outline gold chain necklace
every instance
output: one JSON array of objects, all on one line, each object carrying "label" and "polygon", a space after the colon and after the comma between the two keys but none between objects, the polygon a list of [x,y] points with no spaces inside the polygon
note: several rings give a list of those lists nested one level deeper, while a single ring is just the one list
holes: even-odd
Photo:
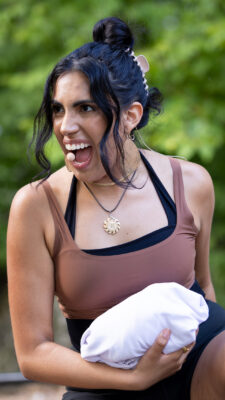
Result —
[{"label": "gold chain necklace", "polygon": [[[127,190],[129,185],[127,184],[114,208],[111,210],[106,209],[100,202],[96,196],[90,188],[84,181],[83,183],[95,200],[98,204],[104,211],[108,213],[108,217],[104,220],[103,224],[103,228],[105,232],[111,235],[113,235],[117,233],[120,229],[120,222],[118,219],[111,215],[118,207],[122,200]],[[132,175],[131,178],[128,183],[132,181],[135,175],[137,170],[135,170]]]},{"label": "gold chain necklace", "polygon": [[[93,182],[92,184],[96,186],[113,186],[117,183],[115,182],[102,183],[100,182]],[[118,182],[126,182],[126,181],[129,177],[131,174],[132,172],[133,174],[135,170],[136,173],[136,171],[138,167],[137,165],[137,168],[134,170],[129,172],[126,176],[118,180]],[[129,182],[132,180],[127,181]]]}]

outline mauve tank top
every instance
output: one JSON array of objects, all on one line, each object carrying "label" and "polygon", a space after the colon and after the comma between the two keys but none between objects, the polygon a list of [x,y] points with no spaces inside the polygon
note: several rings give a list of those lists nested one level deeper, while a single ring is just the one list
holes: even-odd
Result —
[{"label": "mauve tank top", "polygon": [[[149,162],[140,151],[141,158],[147,170],[150,179],[155,189],[167,217],[168,225],[147,234],[136,239],[117,245],[105,248],[91,249],[85,249],[84,251],[90,254],[105,256],[127,253],[149,247],[169,237],[172,233],[176,226],[176,207],[174,202],[168,193]],[[64,217],[73,238],[75,238],[76,210],[76,190],[77,180],[74,175],[72,180],[66,209]]]},{"label": "mauve tank top", "polygon": [[106,256],[90,254],[80,249],[75,242],[66,223],[62,211],[54,194],[47,180],[43,184],[49,203],[55,226],[55,238],[53,259],[55,271],[55,293],[58,298],[59,305],[65,317],[69,319],[88,319],[92,320],[108,309],[152,283],[161,282],[176,282],[188,288],[193,285],[195,278],[195,241],[198,231],[194,223],[194,219],[185,201],[182,174],[180,164],[176,159],[170,158],[173,174],[174,193],[177,217],[176,226],[171,235],[162,241],[146,248],[126,253]]}]

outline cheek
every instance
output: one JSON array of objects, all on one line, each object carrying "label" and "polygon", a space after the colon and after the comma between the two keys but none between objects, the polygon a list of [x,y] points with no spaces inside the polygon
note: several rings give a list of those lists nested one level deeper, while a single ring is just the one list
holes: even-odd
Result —
[{"label": "cheek", "polygon": [[62,136],[60,133],[60,123],[56,121],[53,121],[53,131],[58,140],[60,141],[60,140]]},{"label": "cheek", "polygon": [[63,142],[63,138],[59,131],[59,127],[58,129],[57,124],[53,124],[53,132],[60,146],[65,154],[66,154],[65,148]]},{"label": "cheek", "polygon": [[100,142],[107,128],[107,121],[105,116],[100,114],[99,116],[99,114],[92,118],[88,121],[88,129],[90,133],[91,131],[91,137],[92,135],[94,140]]}]

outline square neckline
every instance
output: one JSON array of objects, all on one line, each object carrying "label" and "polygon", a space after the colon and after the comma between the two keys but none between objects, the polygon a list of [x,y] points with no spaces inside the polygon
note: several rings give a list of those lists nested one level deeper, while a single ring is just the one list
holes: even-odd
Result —
[{"label": "square neckline", "polygon": [[[148,160],[139,149],[140,155],[154,188],[156,194],[167,219],[167,225],[147,233],[134,239],[118,244],[112,246],[89,249],[80,249],[84,252],[89,254],[102,256],[122,254],[132,252],[143,249],[147,247],[150,247],[168,238],[173,232],[176,226],[177,215],[175,202],[170,195]],[[76,200],[77,202],[76,192],[77,178],[73,176],[71,184],[64,218],[69,229],[72,237],[75,242],[76,224]],[[159,237],[160,233],[162,236],[165,231],[165,234],[163,238]],[[169,235],[165,235],[167,231]],[[171,162],[170,164],[172,169]],[[155,237],[156,243],[154,240]]]},{"label": "square neckline", "polygon": [[[174,237],[177,232],[179,225],[179,218],[180,216],[178,204],[179,202],[179,194],[177,186],[178,183],[176,177],[175,171],[177,161],[170,157],[169,158],[170,164],[172,168],[173,176],[173,189],[175,202],[171,197],[159,178],[158,177],[150,163],[147,161],[157,177],[161,184],[164,188],[167,195],[171,200],[174,204],[176,209],[176,223],[175,228],[172,233],[168,237],[161,241],[152,245],[152,246],[126,253],[111,255],[103,255],[90,254],[81,249],[76,242],[71,234],[70,230],[65,220],[63,212],[54,192],[53,191],[48,181],[45,181],[44,184],[46,184],[50,190],[51,196],[53,200],[59,218],[63,225],[67,238],[71,244],[72,241],[72,249],[67,245],[65,249],[61,249],[58,253],[56,252],[57,244],[57,239],[56,234],[57,228],[55,219],[54,218],[55,232],[55,239],[54,246],[53,257],[64,252],[64,251],[73,250],[79,251],[79,252],[84,258],[97,257],[100,259],[103,258],[104,260],[108,257],[129,257],[141,252],[152,251],[157,248],[166,244]],[[198,231],[194,223],[193,225],[194,230]],[[168,224],[167,226],[158,229],[168,228]],[[158,230],[150,232],[150,234],[155,232]],[[135,241],[141,237],[134,239]],[[129,242],[125,242],[121,244],[128,243]]]}]

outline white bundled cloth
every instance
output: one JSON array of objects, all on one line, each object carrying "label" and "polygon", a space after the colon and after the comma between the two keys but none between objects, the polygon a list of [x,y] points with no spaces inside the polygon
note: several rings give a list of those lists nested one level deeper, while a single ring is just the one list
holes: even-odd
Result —
[{"label": "white bundled cloth", "polygon": [[202,295],[188,289],[176,283],[173,282],[169,283],[158,283],[150,285],[141,291],[129,297],[120,303],[105,312],[94,320],[89,327],[83,334],[81,338],[81,357],[88,361],[105,363],[113,367],[128,369],[134,368],[140,359],[153,343],[161,331],[165,328],[169,328],[171,332],[170,338],[163,352],[167,354],[188,345],[196,340],[196,331],[200,323],[204,322],[208,317],[208,307]]}]

